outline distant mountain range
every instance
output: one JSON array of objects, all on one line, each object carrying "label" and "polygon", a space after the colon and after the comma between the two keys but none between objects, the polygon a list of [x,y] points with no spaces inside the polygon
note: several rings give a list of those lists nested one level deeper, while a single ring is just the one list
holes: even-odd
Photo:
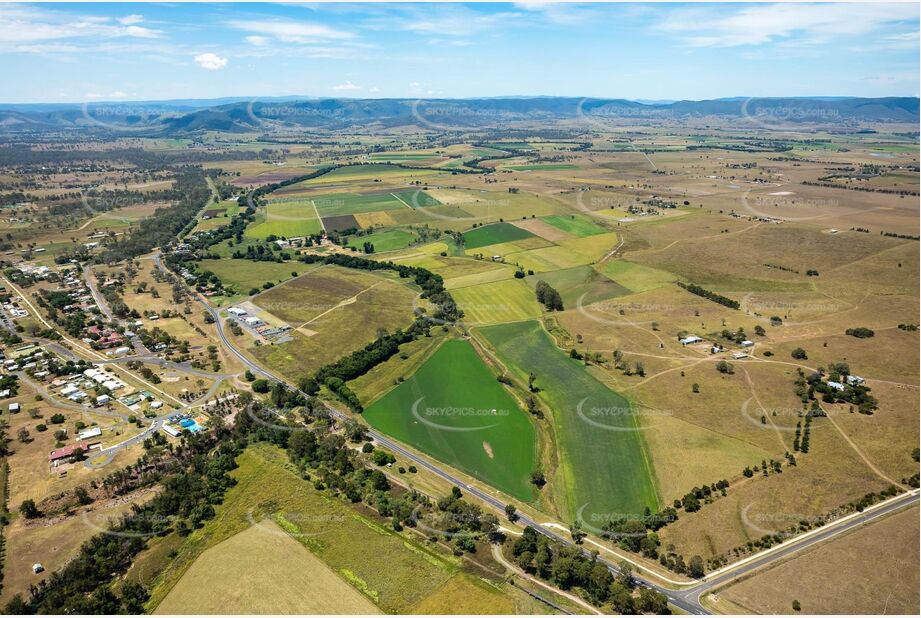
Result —
[{"label": "distant mountain range", "polygon": [[740,125],[767,128],[806,124],[858,126],[862,123],[897,122],[919,122],[919,99],[915,97],[861,98],[838,97],[736,98],[696,101],[635,101],[624,99],[557,97],[508,97],[465,99],[317,99],[292,96],[252,99],[240,98],[74,104],[0,104],[0,131],[34,131],[89,128],[154,135],[180,135],[206,131],[253,132],[278,127],[330,130],[368,126],[393,127],[414,125],[435,130],[451,130],[499,127],[532,121],[582,121],[597,126],[614,121],[664,121],[694,118],[739,119]]}]

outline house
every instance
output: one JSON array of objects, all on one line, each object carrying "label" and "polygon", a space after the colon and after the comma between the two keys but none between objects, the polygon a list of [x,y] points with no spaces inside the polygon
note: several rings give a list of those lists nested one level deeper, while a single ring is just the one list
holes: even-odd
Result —
[{"label": "house", "polygon": [[114,353],[119,356],[128,354],[131,350],[131,348],[127,346],[123,346],[115,349]]},{"label": "house", "polygon": [[96,397],[95,402],[96,406],[101,406],[105,405],[111,401],[111,396],[103,394]]},{"label": "house", "polygon": [[54,450],[49,453],[49,461],[53,463],[72,457],[77,449],[79,449],[83,452],[89,451],[89,442],[82,441],[72,445],[67,446]]},{"label": "house", "polygon": [[696,343],[703,341],[703,339],[695,335],[690,335],[678,341],[683,345],[686,345]]},{"label": "house", "polygon": [[864,383],[865,379],[859,376],[855,375],[849,375],[846,379],[847,383],[852,386],[858,386]]},{"label": "house", "polygon": [[111,391],[119,390],[119,389],[123,388],[124,384],[117,380],[112,380],[104,381],[103,386],[104,386]]},{"label": "house", "polygon": [[826,383],[828,386],[838,391],[842,391],[845,389],[845,385],[839,382],[829,380]]},{"label": "house", "polygon": [[101,436],[102,432],[101,427],[94,427],[87,429],[78,434],[78,440],[84,441]]},{"label": "house", "polygon": [[158,409],[162,407],[163,403],[160,401],[154,401],[150,403],[150,408],[154,409]]},{"label": "house", "polygon": [[752,347],[754,344],[754,342],[750,340],[744,340],[739,344],[743,347]]}]

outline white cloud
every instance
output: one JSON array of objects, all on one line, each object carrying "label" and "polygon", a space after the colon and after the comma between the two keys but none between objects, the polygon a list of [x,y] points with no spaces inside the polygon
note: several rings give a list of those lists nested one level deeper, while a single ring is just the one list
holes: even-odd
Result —
[{"label": "white cloud", "polygon": [[273,37],[283,42],[304,44],[329,40],[347,40],[356,37],[353,33],[338,30],[319,24],[297,21],[266,20],[262,21],[256,21],[231,20],[227,23],[231,28]]},{"label": "white cloud", "polygon": [[228,60],[226,57],[222,57],[210,52],[208,52],[196,56],[194,59],[196,63],[201,67],[208,70],[217,70],[222,68],[227,65]]},{"label": "white cloud", "polygon": [[361,86],[356,85],[348,80],[342,84],[336,85],[332,89],[336,91],[349,91],[360,90]]},{"label": "white cloud", "polygon": [[253,45],[262,47],[266,46],[270,43],[270,39],[268,37],[257,35],[249,35],[245,37],[246,41]]},{"label": "white cloud", "polygon": [[918,7],[914,4],[840,4],[836,3],[806,4],[785,3],[747,6],[732,12],[722,6],[718,9],[691,8],[674,10],[656,27],[660,30],[681,35],[692,47],[726,47],[766,44],[795,35],[818,45],[837,37],[863,35],[899,21],[918,19]]},{"label": "white cloud", "polygon": [[143,21],[143,16],[136,14],[132,14],[124,17],[118,18],[117,19],[118,22],[124,25],[134,25]]},{"label": "white cloud", "polygon": [[368,90],[369,93],[375,93],[380,92],[380,89],[378,87],[374,86],[372,88],[371,86]]},{"label": "white cloud", "polygon": [[17,44],[70,39],[87,39],[95,42],[100,39],[125,37],[132,38],[158,38],[164,34],[160,31],[131,24],[111,24],[109,18],[96,16],[81,16],[23,5],[0,5],[0,48],[14,48]]}]

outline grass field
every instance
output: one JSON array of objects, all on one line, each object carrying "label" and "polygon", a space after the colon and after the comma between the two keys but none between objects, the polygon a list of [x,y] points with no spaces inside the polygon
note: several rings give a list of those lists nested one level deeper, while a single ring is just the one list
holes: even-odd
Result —
[{"label": "grass field", "polygon": [[375,231],[372,234],[360,236],[353,236],[349,238],[348,245],[360,250],[365,242],[369,242],[373,244],[376,253],[398,250],[406,247],[412,243],[418,236],[409,231],[398,229]]},{"label": "grass field", "polygon": [[468,286],[453,290],[452,295],[455,301],[465,314],[463,320],[469,324],[490,324],[523,320],[541,316],[541,309],[536,300],[534,291],[521,279],[507,279],[494,282]]},{"label": "grass field", "polygon": [[764,614],[791,614],[793,600],[799,600],[804,614],[868,614],[917,615],[919,611],[919,579],[918,572],[919,554],[918,507],[914,506],[818,546],[721,591],[719,595],[753,613]]},{"label": "grass field", "polygon": [[606,387],[587,372],[580,362],[570,359],[556,347],[538,321],[478,328],[477,330],[519,379],[526,381],[529,371],[536,374],[540,398],[553,414],[555,444],[559,462],[557,474],[553,479],[554,496],[562,515],[569,521],[578,517],[588,524],[600,527],[600,523],[617,514],[641,514],[646,506],[655,510],[658,505],[657,492],[643,437],[630,402],[622,396]]},{"label": "grass field", "polygon": [[534,498],[534,489],[529,480],[529,474],[536,468],[536,436],[530,420],[479,357],[470,343],[458,339],[445,342],[414,374],[365,410],[363,417],[374,427],[480,479],[520,500],[529,501]]},{"label": "grass field", "polygon": [[573,268],[549,272],[526,277],[525,280],[532,288],[536,287],[538,281],[543,280],[560,293],[566,310],[576,307],[579,300],[584,304],[588,304],[624,295],[630,294],[630,290],[621,285],[610,280],[600,274],[589,266],[579,266]]},{"label": "grass field", "polygon": [[516,165],[504,167],[502,168],[514,171],[554,171],[573,170],[578,169],[578,166],[570,164],[535,164],[531,165]]},{"label": "grass field", "polygon": [[508,223],[501,222],[476,228],[464,233],[464,242],[466,249],[474,249],[491,245],[526,239],[534,236],[528,231],[512,225]]},{"label": "grass field", "polygon": [[286,342],[252,347],[249,352],[273,369],[296,380],[325,363],[331,362],[373,341],[381,328],[391,332],[399,328],[404,328],[412,322],[415,293],[411,288],[394,280],[364,272],[333,267],[326,267],[255,297],[255,304],[292,326],[291,340]]},{"label": "grass field", "polygon": [[[483,605],[488,613],[508,611],[510,598],[518,611],[527,606],[515,589],[502,586],[482,588],[469,581],[475,579],[456,558],[440,551],[430,544],[402,535],[379,523],[375,516],[318,493],[312,484],[301,479],[283,451],[264,443],[250,447],[238,457],[239,467],[231,474],[238,481],[216,508],[217,516],[183,540],[174,534],[154,541],[152,548],[139,556],[126,576],[126,580],[142,582],[152,593],[147,609],[156,609],[183,580],[206,550],[216,547],[259,522],[273,521],[352,588],[385,613],[408,613],[421,604],[440,607],[472,608]],[[300,581],[300,576],[287,565],[305,564],[299,558],[294,564],[290,548],[281,556],[282,562],[275,576]],[[219,585],[220,572],[212,572],[201,585]],[[242,559],[241,564],[249,566],[249,559]]]},{"label": "grass field", "polygon": [[554,215],[550,216],[542,217],[541,220],[564,231],[579,237],[583,237],[598,234],[602,234],[608,231],[604,227],[600,226],[583,216],[579,215]]},{"label": "grass field", "polygon": [[674,275],[665,271],[634,263],[623,260],[609,260],[598,266],[597,270],[615,282],[633,292],[643,292],[670,284],[679,279]]},{"label": "grass field", "polygon": [[269,518],[205,551],[194,563],[157,608],[156,614],[376,614],[381,613],[374,604]]},{"label": "grass field", "polygon": [[220,278],[225,287],[232,287],[239,293],[246,294],[251,288],[261,288],[264,283],[268,281],[276,283],[290,279],[293,273],[302,274],[314,269],[318,265],[310,265],[293,261],[285,263],[262,261],[235,260],[227,259],[216,260],[206,259],[199,263],[200,272],[211,271]]}]

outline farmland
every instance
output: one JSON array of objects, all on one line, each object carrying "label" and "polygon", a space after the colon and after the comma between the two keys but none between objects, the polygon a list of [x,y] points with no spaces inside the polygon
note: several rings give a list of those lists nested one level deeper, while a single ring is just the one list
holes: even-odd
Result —
[{"label": "farmland", "polygon": [[372,426],[468,473],[523,501],[530,501],[534,495],[528,476],[536,467],[536,438],[530,421],[514,399],[500,385],[468,342],[454,340],[446,342],[408,379],[378,400],[362,415]]},{"label": "farmland", "polygon": [[568,358],[554,344],[539,322],[531,321],[516,324],[486,327],[477,330],[517,378],[525,380],[530,372],[536,373],[540,399],[551,409],[558,462],[554,495],[561,513],[568,518],[591,522],[604,521],[616,514],[641,513],[646,506],[655,509],[658,504],[657,491],[641,431],[643,417],[627,399],[602,385],[576,361]]},{"label": "farmland", "polygon": [[[275,119],[250,126],[260,105],[223,118],[239,130],[198,130],[173,137],[138,136],[73,142],[80,129],[19,135],[0,171],[4,253],[1,378],[19,388],[0,405],[7,463],[2,602],[75,562],[82,542],[203,466],[186,458],[194,438],[160,429],[178,412],[212,443],[200,456],[212,470],[232,442],[238,465],[226,487],[206,493],[212,504],[180,505],[155,536],[102,579],[119,596],[127,581],[145,586],[148,612],[536,613],[560,610],[521,591],[526,585],[567,610],[631,613],[585,586],[562,584],[563,566],[541,571],[534,546],[516,555],[512,547],[527,534],[511,510],[568,541],[587,532],[583,546],[616,567],[623,558],[636,563],[635,575],[669,586],[739,562],[777,542],[896,495],[907,504],[918,484],[919,302],[917,128],[913,122],[805,123],[800,131],[753,128],[730,116],[569,118],[561,123],[530,115],[445,131],[388,117],[367,126],[314,113],[309,128]],[[701,599],[713,611],[789,612],[797,598],[804,612],[915,611],[916,506],[783,559]],[[488,526],[472,535],[432,532],[403,517],[408,509],[441,509],[457,487],[462,500],[482,509]],[[51,461],[51,451],[76,444],[86,428],[101,430],[87,457]],[[19,346],[34,343],[49,355],[16,363]],[[850,586],[861,599],[832,593]],[[405,113],[412,101],[390,101]]]}]

